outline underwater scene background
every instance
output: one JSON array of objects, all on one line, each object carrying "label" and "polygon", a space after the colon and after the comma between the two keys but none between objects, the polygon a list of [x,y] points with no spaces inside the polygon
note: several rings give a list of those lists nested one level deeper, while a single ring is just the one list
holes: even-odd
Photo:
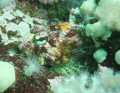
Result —
[{"label": "underwater scene background", "polygon": [[120,93],[120,0],[0,0],[0,93]]}]

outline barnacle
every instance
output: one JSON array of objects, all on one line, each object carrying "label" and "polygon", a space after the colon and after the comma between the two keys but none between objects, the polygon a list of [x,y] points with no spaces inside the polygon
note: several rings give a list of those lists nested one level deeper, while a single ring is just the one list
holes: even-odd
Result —
[{"label": "barnacle", "polygon": [[77,72],[75,73],[80,72],[80,68],[82,67],[79,63],[75,62],[72,58],[70,59],[69,60],[67,63],[62,63],[58,65],[52,65],[52,70],[53,70],[59,74],[62,75],[68,75],[70,73],[75,72]]},{"label": "barnacle", "polygon": [[33,41],[34,43],[38,45],[42,45],[46,43],[47,43],[48,39],[46,35],[45,36],[35,35],[34,34]]}]

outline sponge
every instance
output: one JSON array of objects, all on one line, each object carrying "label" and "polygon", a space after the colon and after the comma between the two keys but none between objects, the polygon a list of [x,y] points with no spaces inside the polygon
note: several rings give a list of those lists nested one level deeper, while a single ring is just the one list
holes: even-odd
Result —
[{"label": "sponge", "polygon": [[93,0],[87,0],[83,2],[80,8],[81,8],[82,12],[82,13],[90,15],[92,15],[96,6],[95,1]]},{"label": "sponge", "polygon": [[0,61],[0,92],[4,92],[4,90],[5,90],[11,86],[15,81],[15,71],[14,66],[7,62]]},{"label": "sponge", "polygon": [[115,54],[115,59],[116,63],[120,65],[120,50],[118,50]]},{"label": "sponge", "polygon": [[99,63],[101,63],[106,59],[107,53],[104,49],[100,49],[96,51],[95,52],[93,55],[94,59]]}]

